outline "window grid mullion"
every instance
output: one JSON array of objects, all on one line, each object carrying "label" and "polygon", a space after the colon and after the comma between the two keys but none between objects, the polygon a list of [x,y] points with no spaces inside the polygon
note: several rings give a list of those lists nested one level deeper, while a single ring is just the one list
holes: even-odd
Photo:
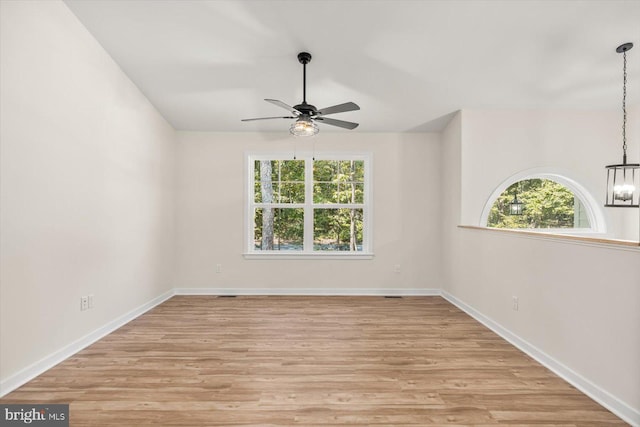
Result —
[{"label": "window grid mullion", "polygon": [[313,251],[314,232],[313,205],[313,159],[306,158],[305,161],[305,194],[304,217],[303,248],[305,252],[309,251],[309,252]]},{"label": "window grid mullion", "polygon": [[313,207],[315,209],[361,209],[365,208],[365,204],[339,204],[336,203],[332,204],[314,204]]},{"label": "window grid mullion", "polygon": [[252,209],[259,208],[275,208],[279,209],[294,208],[304,208],[306,205],[302,203],[253,203],[252,205]]}]

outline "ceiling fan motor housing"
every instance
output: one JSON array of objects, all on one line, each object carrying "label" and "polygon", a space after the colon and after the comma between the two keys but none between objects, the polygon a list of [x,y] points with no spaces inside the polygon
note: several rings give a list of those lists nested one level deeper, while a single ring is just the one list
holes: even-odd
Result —
[{"label": "ceiling fan motor housing", "polygon": [[294,106],[293,108],[297,110],[302,114],[306,114],[312,117],[316,117],[318,115],[318,111],[314,105],[308,104],[305,102],[302,103]]}]

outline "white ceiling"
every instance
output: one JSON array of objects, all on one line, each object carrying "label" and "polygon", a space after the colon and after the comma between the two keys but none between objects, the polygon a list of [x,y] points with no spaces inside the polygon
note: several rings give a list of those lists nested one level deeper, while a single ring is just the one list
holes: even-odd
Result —
[{"label": "white ceiling", "polygon": [[628,105],[640,105],[640,1],[464,0],[314,0],[242,0],[220,1],[122,0],[66,0],[66,4],[170,123],[178,130],[227,131],[288,131],[288,120],[241,122],[242,118],[287,115],[286,111],[262,100],[273,97],[293,106],[302,100],[302,67],[295,56],[304,49],[314,56],[307,68],[307,101],[319,108],[350,101],[360,104],[361,111],[336,114],[333,118],[360,122],[360,127],[352,131],[321,125],[321,131],[359,132],[407,132],[441,130],[453,112],[462,108],[549,108],[616,109],[622,105],[622,56],[614,51],[620,43],[632,41],[636,46],[628,55]]}]

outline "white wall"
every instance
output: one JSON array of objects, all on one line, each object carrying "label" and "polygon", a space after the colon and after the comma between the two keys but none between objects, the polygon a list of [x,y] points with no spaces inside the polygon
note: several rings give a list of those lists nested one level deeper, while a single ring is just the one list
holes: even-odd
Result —
[{"label": "white wall", "polygon": [[462,112],[458,111],[441,135],[441,180],[446,191],[442,192],[441,216],[442,220],[441,230],[443,274],[443,288],[454,279],[450,276],[455,268],[452,264],[455,260],[452,255],[457,246],[452,232],[461,222],[461,161],[462,127]]},{"label": "white wall", "polygon": [[[460,217],[460,199],[463,205],[462,214],[467,223],[473,223],[483,204],[482,195],[492,192],[492,187],[499,179],[494,167],[509,175],[506,165],[514,164],[514,170],[538,162],[551,163],[566,150],[557,137],[558,146],[545,148],[547,161],[525,145],[522,153],[515,138],[509,146],[505,140],[516,137],[523,117],[517,113],[473,112],[462,111],[460,120],[453,120],[443,135],[443,171],[461,168],[462,186],[451,186],[452,192],[443,210],[444,226],[443,236],[445,291],[547,355],[592,385],[591,391],[603,401],[640,423],[640,298],[640,280],[638,276],[640,252],[637,248],[609,247],[602,245],[589,245],[490,231],[457,228],[454,219]],[[598,172],[602,171],[603,160],[595,161],[583,153],[574,163],[557,163],[553,166],[574,171],[584,179],[585,186],[595,185],[596,178],[588,177],[578,160],[594,164]],[[595,122],[596,130],[607,119],[576,112],[583,127]],[[512,296],[519,297],[519,311],[512,310]],[[553,133],[542,124],[538,133]],[[495,127],[506,122],[504,135]],[[638,209],[628,210],[638,216]],[[558,127],[555,118],[548,119]],[[595,145],[593,138],[588,143]]]},{"label": "white wall", "polygon": [[[439,289],[441,281],[440,251],[439,168],[439,136],[435,134],[408,134],[324,133],[316,137],[316,152],[369,151],[373,153],[374,184],[374,260],[248,260],[243,257],[244,165],[246,151],[283,150],[291,154],[296,143],[299,150],[312,149],[311,142],[292,138],[286,134],[232,133],[223,134],[179,132],[177,178],[178,202],[176,288],[322,289],[328,293],[354,289]],[[222,273],[215,273],[215,264],[222,264]],[[392,267],[398,263],[402,271],[395,274]]]},{"label": "white wall", "polygon": [[[604,211],[608,227],[608,235],[614,238],[640,241],[638,209],[603,209],[606,186],[605,165],[622,162],[621,112],[615,111],[563,111],[559,110],[531,111],[493,111],[463,110],[462,131],[464,135],[462,142],[462,224],[479,225],[479,220],[483,209],[493,191],[507,178],[517,173],[531,169],[544,168],[560,172],[584,186],[599,203],[599,208]],[[628,131],[629,160],[640,159],[640,137],[630,119]]]},{"label": "white wall", "polygon": [[[166,291],[172,287],[173,194],[175,133],[63,3],[51,1],[1,1],[0,6],[1,101],[0,136],[1,161],[0,195],[0,379],[4,382],[24,369]],[[80,313],[80,295],[94,294],[96,308]]]}]

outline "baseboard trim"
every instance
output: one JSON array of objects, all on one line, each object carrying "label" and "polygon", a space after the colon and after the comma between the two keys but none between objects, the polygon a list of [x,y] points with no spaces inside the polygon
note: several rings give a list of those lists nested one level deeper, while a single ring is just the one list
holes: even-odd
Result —
[{"label": "baseboard trim", "polygon": [[601,405],[606,408],[626,422],[635,427],[640,427],[640,412],[590,381],[536,347],[454,296],[445,291],[441,291],[441,296],[485,326],[528,355]]},{"label": "baseboard trim", "polygon": [[174,295],[174,291],[170,290],[110,322],[79,339],[12,375],[0,383],[0,398],[11,392],[80,351],[153,308],[169,299]]},{"label": "baseboard trim", "polygon": [[398,288],[376,289],[348,288],[311,288],[307,289],[285,288],[174,288],[175,295],[233,295],[256,296],[440,296],[442,292],[438,289],[402,289]]}]

